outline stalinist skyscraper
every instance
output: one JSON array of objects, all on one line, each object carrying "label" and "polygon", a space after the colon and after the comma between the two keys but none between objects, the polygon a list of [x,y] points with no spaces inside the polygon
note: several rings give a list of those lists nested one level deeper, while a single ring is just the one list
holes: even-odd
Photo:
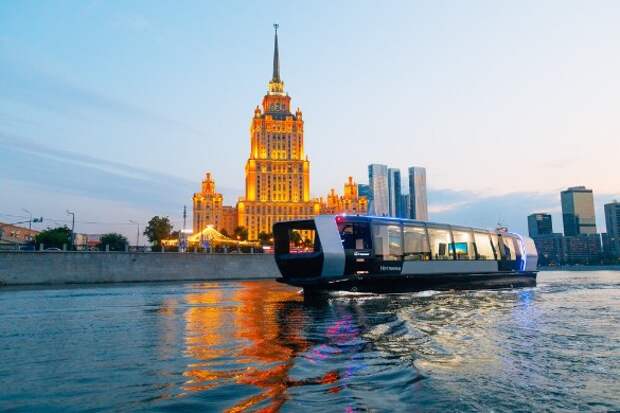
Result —
[{"label": "stalinist skyscraper", "polygon": [[250,128],[250,154],[245,167],[245,196],[237,203],[238,225],[248,228],[248,238],[256,241],[260,232],[271,233],[273,222],[311,217],[320,214],[320,202],[310,199],[310,163],[304,152],[304,141],[302,112],[299,108],[292,114],[291,109],[291,99],[284,89],[284,83],[280,77],[280,68],[277,30],[278,26],[274,24],[275,32],[274,42],[273,73],[272,78],[268,85],[268,93],[263,97],[262,107],[256,106]]}]

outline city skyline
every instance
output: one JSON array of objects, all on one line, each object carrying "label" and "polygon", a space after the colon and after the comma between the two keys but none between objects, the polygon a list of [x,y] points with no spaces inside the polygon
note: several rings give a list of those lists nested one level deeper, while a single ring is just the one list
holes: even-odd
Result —
[{"label": "city skyline", "polygon": [[[374,40],[361,32],[356,39],[346,32],[355,25],[354,19],[326,29],[338,16],[338,9],[326,14],[325,21],[308,32],[309,20],[323,8],[312,5],[307,18],[298,18],[287,5],[276,17],[251,7],[238,18],[222,17],[219,7],[194,4],[195,17],[183,8],[175,24],[165,26],[166,5],[158,4],[150,9],[121,10],[93,3],[47,9],[45,5],[26,4],[19,16],[0,5],[0,65],[3,93],[0,99],[0,176],[6,196],[0,220],[11,221],[10,216],[23,216],[22,207],[62,223],[67,207],[78,210],[78,230],[98,233],[96,223],[144,220],[153,215],[172,215],[178,228],[182,205],[188,205],[206,170],[215,171],[225,203],[232,204],[243,191],[243,165],[247,147],[247,120],[257,93],[270,73],[270,24],[277,19],[283,26],[282,50],[289,88],[306,114],[307,149],[312,161],[311,197],[321,196],[351,174],[358,183],[365,183],[367,164],[382,163],[404,170],[412,164],[425,165],[429,172],[429,219],[489,227],[499,221],[523,233],[528,212],[545,211],[554,214],[555,225],[560,224],[558,191],[582,183],[594,191],[598,232],[605,232],[603,205],[620,196],[608,170],[613,161],[618,125],[608,120],[620,90],[615,77],[602,75],[599,71],[620,69],[616,58],[599,67],[616,29],[610,25],[618,11],[611,2],[606,16],[565,2],[556,21],[562,34],[579,15],[583,24],[601,23],[575,38],[544,37],[543,44],[558,46],[558,54],[572,41],[597,41],[600,48],[563,57],[559,80],[531,75],[538,68],[541,74],[560,70],[559,63],[552,64],[540,54],[541,46],[528,52],[530,36],[542,33],[542,24],[556,11],[548,4],[536,8],[536,13],[510,18],[507,5],[484,10],[479,4],[467,7],[469,18],[486,23],[463,39],[463,52],[449,46],[467,21],[457,15],[463,6],[448,11],[429,4],[406,5],[401,14],[389,6],[380,12],[395,25],[377,33]],[[512,22],[519,36],[498,33],[500,38],[516,47],[517,58],[500,53],[499,44],[481,36],[502,23]],[[466,51],[477,51],[478,60],[488,62],[494,56],[506,61],[492,63],[490,80],[470,70],[481,62],[466,59]],[[404,29],[405,22],[430,18],[450,28],[450,33],[440,35],[427,25],[419,29]],[[362,56],[351,62],[330,39],[339,38]],[[379,9],[364,4],[354,13],[358,25]],[[460,59],[459,71],[436,72],[450,58]],[[586,71],[606,80],[604,90],[594,77],[581,75],[585,56],[591,58]],[[87,23],[87,39],[65,40]],[[508,61],[527,71],[529,84],[514,70],[507,70]],[[502,94],[489,91],[511,73],[513,85],[502,84]],[[562,90],[570,83],[574,94],[568,107]],[[488,173],[491,156],[500,157],[502,166]],[[531,121],[533,126],[510,130],[517,119]],[[113,39],[129,35],[129,45],[117,45]],[[367,156],[341,157],[352,149]],[[378,60],[366,65],[366,55],[377,54]],[[57,16],[65,16],[66,26],[56,26]],[[481,91],[462,86],[472,80]],[[403,93],[397,100],[387,97],[397,90]],[[432,92],[422,81],[431,75]],[[64,48],[48,47],[61,38]],[[391,42],[384,52],[378,49],[388,38]],[[317,66],[310,72],[306,68],[310,59]],[[209,23],[205,29],[197,24],[200,18]],[[97,46],[95,51],[85,48],[88,41]],[[502,110],[487,111],[499,102]],[[527,25],[532,35],[519,30]],[[536,141],[536,154],[528,149]],[[226,142],[213,146],[225,135]],[[489,24],[489,15],[499,20]]]}]

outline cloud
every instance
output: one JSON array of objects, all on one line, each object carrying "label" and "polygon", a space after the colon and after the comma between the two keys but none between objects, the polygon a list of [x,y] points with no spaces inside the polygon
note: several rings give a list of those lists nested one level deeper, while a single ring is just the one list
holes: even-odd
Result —
[{"label": "cloud", "polygon": [[[466,191],[438,190],[429,190],[429,214],[432,221],[452,223],[485,228],[495,228],[500,223],[519,233],[527,234],[527,216],[532,213],[539,212],[551,213],[555,232],[562,232],[562,218],[559,192],[517,192],[500,195],[483,195]],[[619,196],[615,194],[595,194],[595,206],[597,222],[597,228],[600,233],[605,231],[603,204],[608,203]]]},{"label": "cloud", "polygon": [[[190,204],[192,195],[199,187],[199,183],[169,175],[114,162],[99,159],[89,156],[51,148],[28,141],[22,138],[0,133],[0,177],[22,182],[29,185],[65,193],[86,196],[93,199],[117,201],[140,207],[148,207],[155,210],[160,209],[167,211],[180,209],[182,205]],[[239,191],[224,188],[223,192],[233,194]],[[8,196],[18,196],[18,194],[4,194]]]},{"label": "cloud", "polygon": [[57,75],[45,71],[40,68],[35,68],[22,62],[18,67],[0,55],[0,88],[3,92],[0,99],[30,106],[60,115],[69,116],[73,119],[89,120],[93,118],[100,118],[103,114],[111,115],[117,120],[142,123],[144,125],[173,127],[176,134],[204,137],[206,133],[182,122],[106,95],[100,92],[79,86]]}]

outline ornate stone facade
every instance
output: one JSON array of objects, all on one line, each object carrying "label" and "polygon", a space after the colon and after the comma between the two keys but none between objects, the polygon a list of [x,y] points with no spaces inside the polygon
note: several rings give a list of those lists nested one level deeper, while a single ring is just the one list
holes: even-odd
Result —
[{"label": "ornate stone facade", "polygon": [[291,113],[291,98],[284,90],[284,82],[280,79],[277,29],[275,29],[273,75],[268,87],[268,91],[262,101],[262,107],[256,107],[250,128],[250,155],[245,168],[245,196],[237,203],[238,225],[248,228],[248,236],[250,240],[256,240],[260,232],[271,233],[274,222],[312,217],[320,213],[320,202],[310,199],[310,163],[304,152],[304,124],[301,110],[297,109],[295,113]]},{"label": "ornate stone facade", "polygon": [[201,191],[193,194],[193,233],[199,233],[210,224],[219,231],[223,227],[223,198],[222,194],[216,192],[215,187],[215,182],[211,174],[207,172],[201,186]]},{"label": "ornate stone facade", "polygon": [[343,213],[357,215],[366,215],[368,211],[368,202],[367,198],[358,194],[358,185],[354,182],[352,177],[348,177],[347,181],[344,185],[344,189],[342,197],[336,193],[335,189],[331,189],[325,200],[322,200],[321,205],[321,214],[339,214]]}]

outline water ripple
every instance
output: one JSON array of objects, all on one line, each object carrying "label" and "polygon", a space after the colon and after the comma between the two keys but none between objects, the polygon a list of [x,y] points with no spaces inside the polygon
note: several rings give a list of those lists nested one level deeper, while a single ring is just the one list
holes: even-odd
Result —
[{"label": "water ripple", "polygon": [[263,281],[82,287],[43,289],[0,289],[0,404],[1,411],[171,411],[286,412],[436,411],[620,411],[620,272],[541,273],[541,274],[537,287],[525,289],[458,291],[382,295],[339,293],[311,300],[282,285]]}]

